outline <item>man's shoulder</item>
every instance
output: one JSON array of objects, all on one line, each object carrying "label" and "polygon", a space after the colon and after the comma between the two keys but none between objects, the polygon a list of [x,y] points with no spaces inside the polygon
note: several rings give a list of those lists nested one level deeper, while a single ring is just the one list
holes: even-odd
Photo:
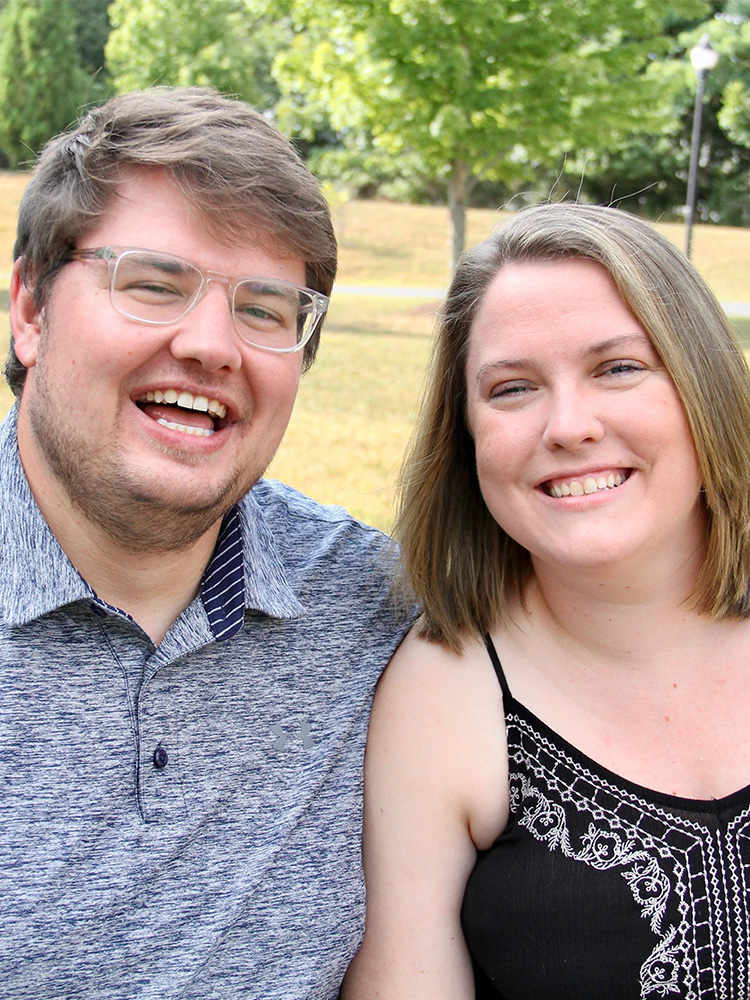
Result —
[{"label": "man's shoulder", "polygon": [[371,598],[377,603],[390,593],[397,569],[398,551],[394,542],[380,530],[362,523],[341,507],[321,504],[283,483],[272,480],[260,480],[246,499],[246,503],[260,512],[264,524],[283,563],[285,572],[298,594],[309,593],[308,588],[313,586],[317,602],[335,599],[339,601],[348,590],[359,605]]},{"label": "man's shoulder", "polygon": [[283,567],[283,574],[306,612],[299,621],[304,633],[305,661],[318,677],[331,669],[337,678],[348,663],[356,665],[355,670],[362,684],[377,676],[415,617],[415,608],[394,586],[398,568],[398,550],[393,540],[379,530],[361,522],[341,507],[321,504],[285,484],[271,480],[261,480],[245,499],[247,514],[251,516],[253,511],[272,541],[273,547]]},{"label": "man's shoulder", "polygon": [[395,543],[380,530],[360,521],[341,506],[322,504],[279,480],[261,479],[249,494],[257,504],[270,527],[280,532],[275,538],[283,544],[285,534],[295,538],[299,532],[304,532],[312,544],[318,543],[324,538],[336,539],[337,543],[374,551],[395,552]]}]

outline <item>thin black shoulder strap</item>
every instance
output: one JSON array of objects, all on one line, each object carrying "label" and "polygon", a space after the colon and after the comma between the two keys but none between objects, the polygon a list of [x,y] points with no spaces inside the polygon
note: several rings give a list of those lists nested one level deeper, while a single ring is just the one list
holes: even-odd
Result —
[{"label": "thin black shoulder strap", "polygon": [[486,632],[484,639],[488,654],[491,661],[501,688],[504,700],[507,705],[512,698],[511,692],[502,668],[501,663],[490,635]]}]

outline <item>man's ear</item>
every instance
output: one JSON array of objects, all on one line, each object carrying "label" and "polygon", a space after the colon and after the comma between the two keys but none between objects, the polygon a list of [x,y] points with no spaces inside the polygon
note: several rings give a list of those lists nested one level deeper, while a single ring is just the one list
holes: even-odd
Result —
[{"label": "man's ear", "polygon": [[10,281],[9,296],[10,300],[9,307],[10,321],[16,355],[21,363],[27,368],[33,367],[36,361],[39,342],[42,330],[42,308],[36,303],[33,290],[24,283],[21,273],[22,262],[20,257],[14,263]]}]

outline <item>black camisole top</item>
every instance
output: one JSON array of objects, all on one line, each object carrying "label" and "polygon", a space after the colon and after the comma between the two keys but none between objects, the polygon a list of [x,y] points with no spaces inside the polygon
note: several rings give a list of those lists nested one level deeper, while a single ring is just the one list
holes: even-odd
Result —
[{"label": "black camisole top", "polygon": [[491,848],[480,854],[468,882],[462,907],[462,924],[473,962],[477,1000],[654,1000],[658,998],[742,1000],[750,997],[750,786],[720,800],[691,800],[651,791],[609,772],[558,736],[512,696],[490,638],[486,642],[504,697],[510,776],[510,820]]}]

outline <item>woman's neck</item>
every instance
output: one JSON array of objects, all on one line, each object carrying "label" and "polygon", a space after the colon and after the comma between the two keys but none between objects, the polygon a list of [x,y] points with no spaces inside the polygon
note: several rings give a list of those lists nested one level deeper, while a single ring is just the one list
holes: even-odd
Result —
[{"label": "woman's neck", "polygon": [[675,640],[681,645],[692,635],[696,639],[710,620],[695,609],[691,601],[703,558],[703,549],[686,552],[679,560],[631,567],[621,564],[605,568],[575,568],[534,564],[534,573],[528,586],[525,601],[528,616],[571,646],[598,658],[626,661],[650,660],[656,655],[663,657],[666,648]]}]

